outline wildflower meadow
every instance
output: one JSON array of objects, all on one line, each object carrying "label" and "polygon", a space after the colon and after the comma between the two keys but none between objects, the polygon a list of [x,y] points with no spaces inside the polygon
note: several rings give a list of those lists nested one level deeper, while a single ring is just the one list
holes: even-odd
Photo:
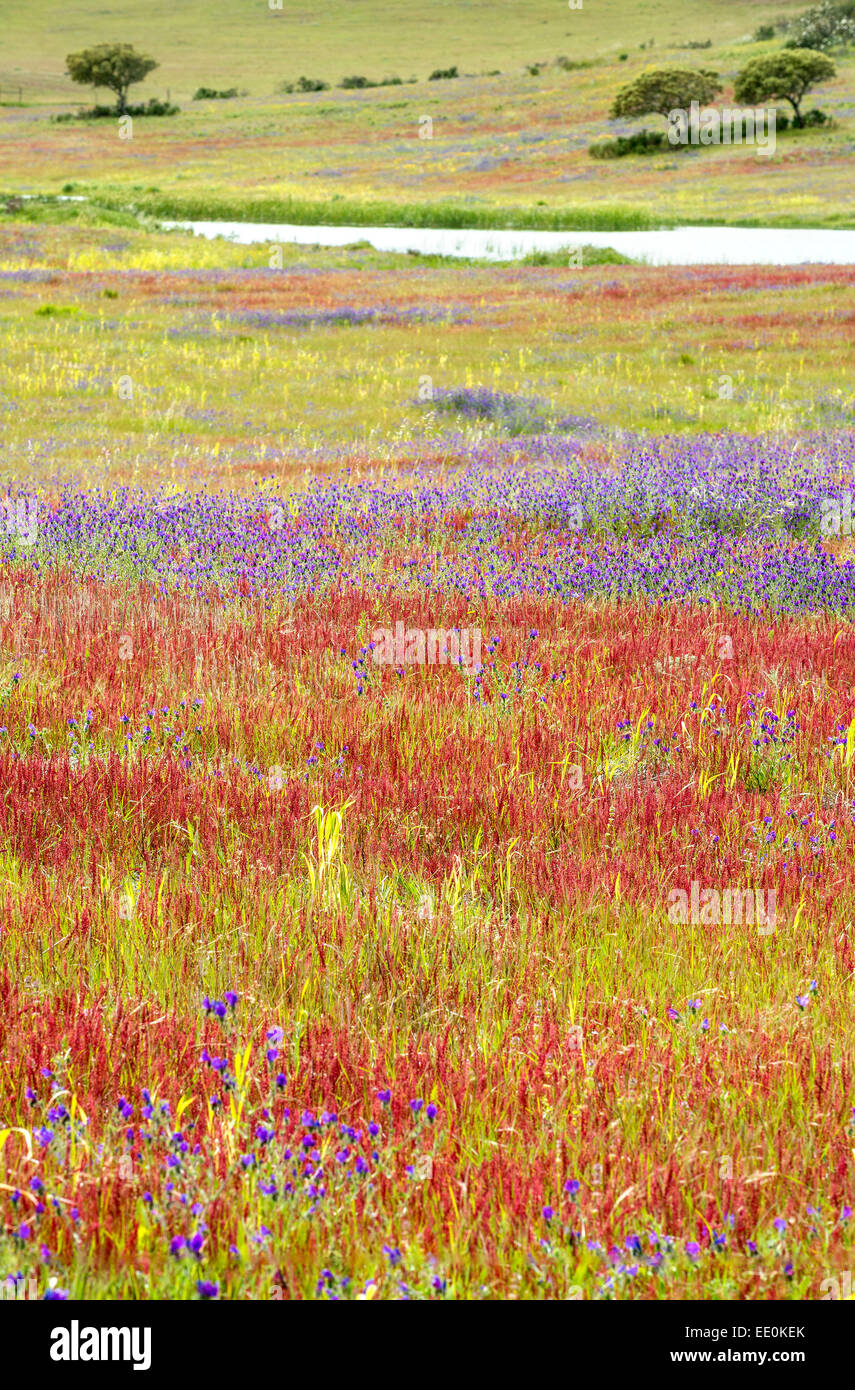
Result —
[{"label": "wildflower meadow", "polygon": [[[372,250],[203,241],[117,201],[56,201],[41,172],[31,200],[17,184],[0,202],[0,1280],[8,1302],[554,1301],[682,1305],[785,1305],[851,1301],[855,1237],[855,703],[855,276],[850,265],[654,267],[592,250],[491,263]],[[165,154],[139,121],[133,139],[140,170]],[[748,178],[741,149],[727,151],[728,179]],[[223,182],[229,154],[218,134],[210,149]],[[45,134],[34,160],[67,159]],[[722,1321],[758,1322],[741,1307]]]}]

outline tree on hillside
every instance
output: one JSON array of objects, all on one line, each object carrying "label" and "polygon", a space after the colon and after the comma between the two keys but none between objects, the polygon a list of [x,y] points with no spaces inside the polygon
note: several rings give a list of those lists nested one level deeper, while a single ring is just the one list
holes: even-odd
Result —
[{"label": "tree on hillside", "polygon": [[131,85],[142,81],[158,64],[153,58],[139,53],[130,44],[100,44],[67,56],[66,63],[68,74],[74,82],[95,87],[104,87],[114,92],[117,98],[116,115],[125,113],[128,89]]},{"label": "tree on hillside", "polygon": [[735,101],[755,106],[765,102],[787,101],[794,110],[794,126],[800,127],[805,123],[799,106],[806,92],[817,83],[825,81],[837,75],[833,61],[823,54],[809,49],[794,49],[753,59],[737,76],[734,87]]},{"label": "tree on hillside", "polygon": [[648,70],[619,90],[614,99],[610,113],[612,118],[633,118],[655,113],[667,118],[672,110],[687,110],[695,100],[702,106],[711,104],[720,89],[718,74],[707,70],[670,68]]},{"label": "tree on hillside", "polygon": [[826,0],[821,4],[808,11],[789,23],[787,29],[789,36],[784,46],[789,49],[805,49],[824,50],[855,41],[855,0],[847,0],[843,3],[832,4]]}]

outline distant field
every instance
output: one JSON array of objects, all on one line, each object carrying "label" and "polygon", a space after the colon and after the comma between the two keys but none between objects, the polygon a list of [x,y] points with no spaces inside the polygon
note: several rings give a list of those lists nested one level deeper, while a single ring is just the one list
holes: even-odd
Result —
[{"label": "distant field", "polygon": [[335,83],[346,73],[362,73],[377,79],[390,74],[425,79],[433,69],[454,66],[473,74],[498,67],[510,73],[562,53],[577,60],[617,53],[654,40],[656,49],[711,39],[715,47],[750,35],[757,24],[806,9],[803,0],[780,0],[773,4],[718,0],[714,7],[696,0],[675,7],[658,0],[588,0],[581,10],[570,10],[564,0],[470,0],[439,0],[417,5],[397,0],[335,0],[320,7],[309,0],[284,0],[280,10],[272,10],[266,0],[155,0],[142,6],[138,0],[112,0],[109,10],[90,0],[75,0],[60,7],[42,0],[26,4],[13,0],[4,7],[0,84],[23,82],[28,100],[73,100],[79,93],[63,74],[66,53],[101,41],[126,41],[150,50],[162,65],[142,91],[144,97],[170,89],[174,98],[187,99],[199,85],[248,87],[253,97],[268,97],[277,83],[305,74]]},{"label": "distant field", "polygon": [[[855,225],[855,179],[851,178],[855,133],[855,52],[839,56],[837,78],[810,97],[836,121],[832,129],[782,133],[775,158],[766,160],[741,147],[692,149],[604,163],[591,159],[587,147],[598,138],[664,122],[610,122],[608,110],[617,87],[651,63],[715,67],[723,76],[728,101],[735,75],[750,58],[775,46],[749,42],[757,23],[804,10],[803,3],[770,6],[738,4],[668,6],[597,0],[578,12],[553,3],[456,6],[334,5],[328,10],[271,11],[261,1],[251,4],[145,8],[125,3],[104,15],[83,4],[40,22],[22,8],[8,20],[0,76],[0,95],[24,104],[0,106],[0,164],[4,191],[60,191],[64,186],[158,206],[162,213],[246,217],[251,203],[264,198],[287,221],[295,202],[344,210],[371,201],[384,223],[408,216],[432,217],[440,204],[496,216],[558,217],[581,205],[619,220],[627,211],[677,220]],[[136,120],[132,140],[119,140],[115,122],[54,124],[51,117],[91,103],[92,93],[63,77],[66,53],[103,39],[128,39],[158,58],[161,66],[133,94],[134,99],[169,96],[183,108],[176,118]],[[331,90],[311,94],[277,95],[279,85],[303,75],[327,81]],[[397,74],[403,85],[344,92],[336,84],[354,72],[376,81]],[[198,85],[247,90],[238,100],[192,102]],[[432,69],[456,66],[460,79],[427,82]],[[428,117],[432,123],[430,138],[419,138]],[[568,71],[557,58],[586,65]]]}]

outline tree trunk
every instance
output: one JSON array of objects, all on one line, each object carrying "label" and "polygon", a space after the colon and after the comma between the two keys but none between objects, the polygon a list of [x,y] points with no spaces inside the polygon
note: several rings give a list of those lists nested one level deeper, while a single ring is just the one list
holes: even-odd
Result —
[{"label": "tree trunk", "polygon": [[793,108],[794,112],[794,127],[802,128],[804,123],[800,110],[800,102],[801,98],[797,99],[790,97],[786,98]]}]

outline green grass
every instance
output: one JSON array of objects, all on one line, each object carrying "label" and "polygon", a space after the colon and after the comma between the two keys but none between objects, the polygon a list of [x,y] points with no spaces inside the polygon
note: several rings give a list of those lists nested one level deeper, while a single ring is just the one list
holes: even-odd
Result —
[{"label": "green grass", "polygon": [[[392,201],[354,202],[341,198],[326,202],[297,199],[252,201],[224,200],[216,196],[181,198],[141,191],[137,185],[124,193],[73,183],[63,186],[69,194],[86,197],[86,202],[62,202],[53,194],[40,194],[20,202],[13,191],[0,192],[0,221],[17,221],[43,225],[117,226],[142,229],[162,221],[221,221],[300,225],[456,229],[568,231],[630,231],[663,230],[686,224],[700,226],[721,225],[722,218],[699,214],[684,218],[655,216],[644,209],[618,205],[549,209],[517,207],[462,207],[454,203],[398,204]],[[855,213],[830,210],[822,217],[772,212],[766,216],[748,216],[725,219],[728,226],[749,228],[753,227],[855,229]],[[609,248],[585,247],[585,265],[630,263],[633,259]],[[524,264],[565,266],[566,251],[552,252],[537,251],[522,259]],[[424,265],[449,261],[458,265],[470,263],[467,257],[421,256]]]},{"label": "green grass", "polygon": [[[215,195],[179,196],[134,192],[132,206],[136,212],[161,220],[212,220],[309,225],[426,227],[431,228],[531,229],[548,230],[643,230],[670,224],[656,219],[643,210],[617,206],[553,208],[463,207],[456,203],[402,204],[386,200],[354,201],[342,198],[329,201],[298,198],[280,199],[227,199]],[[128,195],[110,194],[97,189],[89,195],[95,205],[118,213],[128,208]],[[85,186],[75,184],[67,187],[83,193]]]}]

